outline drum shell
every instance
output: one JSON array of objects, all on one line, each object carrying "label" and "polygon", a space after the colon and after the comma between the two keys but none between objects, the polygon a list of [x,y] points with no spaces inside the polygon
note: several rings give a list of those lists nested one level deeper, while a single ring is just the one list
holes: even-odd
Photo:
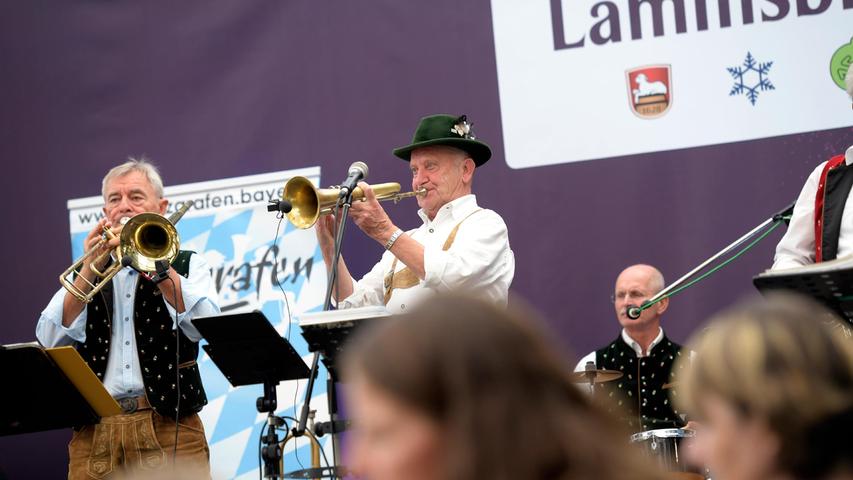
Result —
[{"label": "drum shell", "polygon": [[695,432],[683,429],[659,429],[641,432],[631,436],[631,443],[636,444],[650,460],[658,466],[661,470],[672,473],[671,478],[700,480],[705,478],[700,469],[689,465],[683,456],[682,443],[685,439],[695,436]]}]

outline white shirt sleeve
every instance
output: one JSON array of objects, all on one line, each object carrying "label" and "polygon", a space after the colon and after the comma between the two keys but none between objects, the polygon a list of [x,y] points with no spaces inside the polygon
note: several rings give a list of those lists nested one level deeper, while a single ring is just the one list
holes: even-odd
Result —
[{"label": "white shirt sleeve", "polygon": [[425,246],[424,254],[425,286],[434,290],[443,291],[460,289],[476,291],[485,294],[492,300],[505,302],[508,288],[514,274],[514,256],[509,244],[507,228],[502,218],[490,209],[475,213],[462,223],[452,246],[445,252],[440,246]]},{"label": "white shirt sleeve", "polygon": [[36,336],[39,342],[46,348],[69,345],[75,342],[85,342],[86,337],[85,332],[87,309],[83,307],[82,311],[68,327],[62,326],[63,306],[65,297],[68,291],[64,288],[59,288],[41,314],[36,327]]},{"label": "white shirt sleeve", "polygon": [[823,162],[809,175],[796,202],[790,223],[785,234],[777,246],[773,265],[771,269],[781,269],[801,266],[814,263],[815,259],[814,211],[816,194],[821,173],[827,162]]},{"label": "white shirt sleeve", "polygon": [[[192,318],[199,317],[214,316],[220,314],[220,308],[217,293],[208,262],[201,254],[195,253],[190,257],[189,272],[187,277],[181,276],[181,291],[185,309],[183,313],[177,314],[177,319],[182,331],[190,340],[197,342],[201,340],[202,336],[192,323]],[[164,302],[171,317],[174,318],[176,311],[169,302]]]},{"label": "white shirt sleeve", "polygon": [[384,305],[384,279],[386,272],[390,271],[390,267],[393,261],[393,255],[386,251],[382,256],[379,262],[360,280],[353,283],[353,293],[338,304],[338,308],[353,308],[367,306],[379,306]]},{"label": "white shirt sleeve", "polygon": [[[581,359],[577,364],[574,370],[576,372],[581,372],[585,371],[585,367],[587,362],[593,362],[594,365],[596,361],[596,352],[594,351],[588,354]],[[597,364],[596,367],[597,369]]]}]

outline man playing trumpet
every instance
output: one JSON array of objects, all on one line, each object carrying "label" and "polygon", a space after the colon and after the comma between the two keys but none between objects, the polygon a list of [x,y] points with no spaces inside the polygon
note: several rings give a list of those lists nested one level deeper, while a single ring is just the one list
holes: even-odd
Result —
[{"label": "man playing trumpet", "polygon": [[[341,257],[337,267],[336,299],[341,309],[370,305],[386,305],[391,312],[402,311],[427,293],[442,290],[466,290],[502,305],[506,304],[509,286],[514,274],[514,256],[509,244],[506,224],[496,212],[478,206],[472,187],[474,172],[492,156],[488,145],[475,139],[466,116],[434,115],[421,119],[411,144],[394,150],[394,155],[410,163],[413,190],[425,189],[426,193],[417,197],[422,226],[405,233],[392,222],[367,183],[359,183],[365,194],[365,202],[354,202],[349,212],[356,225],[366,234],[387,249],[380,260],[360,281],[354,281]],[[333,259],[335,218],[329,214],[318,219],[316,231],[326,266],[330,270]]]},{"label": "man playing trumpet", "polygon": [[[36,329],[37,338],[46,347],[73,345],[124,410],[123,414],[102,418],[98,424],[85,426],[74,432],[69,448],[69,479],[101,478],[117,471],[138,469],[149,470],[172,465],[173,450],[183,466],[209,478],[209,452],[202,424],[197,413],[207,402],[196,362],[200,335],[191,322],[194,317],[219,314],[218,298],[208,265],[203,256],[180,250],[165,273],[168,277],[156,284],[129,267],[124,267],[87,303],[64,289],[59,289],[42,313]],[[112,260],[105,254],[119,246],[122,219],[146,212],[164,214],[169,201],[163,198],[162,181],[155,167],[145,160],[131,160],[109,171],[103,180],[104,217],[91,231],[83,243],[88,253],[74,281],[79,293],[88,294],[99,281],[91,266],[102,272]],[[107,242],[101,238],[106,228],[113,233]]]}]

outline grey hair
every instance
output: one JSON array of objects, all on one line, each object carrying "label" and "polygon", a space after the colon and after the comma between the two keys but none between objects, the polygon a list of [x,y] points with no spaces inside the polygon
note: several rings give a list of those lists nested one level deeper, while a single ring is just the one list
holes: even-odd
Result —
[{"label": "grey hair", "polygon": [[107,184],[117,178],[122,177],[133,172],[138,172],[145,175],[158,197],[163,199],[164,191],[162,179],[157,168],[144,155],[138,158],[131,156],[128,157],[128,161],[111,169],[104,177],[102,183],[102,195],[106,197]]},{"label": "grey hair", "polygon": [[845,79],[846,85],[846,91],[853,101],[853,65],[852,65],[848,68]]}]

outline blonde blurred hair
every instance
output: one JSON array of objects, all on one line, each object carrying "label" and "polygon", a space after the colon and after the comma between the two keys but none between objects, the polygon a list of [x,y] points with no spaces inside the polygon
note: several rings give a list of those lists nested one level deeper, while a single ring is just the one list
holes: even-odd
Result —
[{"label": "blonde blurred hair", "polygon": [[779,438],[781,446],[777,461],[779,468],[800,478],[819,478],[834,469],[853,467],[852,449],[839,439],[849,437],[853,421],[853,340],[838,318],[821,305],[797,296],[776,294],[767,297],[766,301],[756,300],[742,304],[717,316],[703,333],[690,342],[697,356],[692,360],[679,360],[687,363],[681,390],[675,400],[677,405],[701,419],[703,415],[702,397],[714,396],[730,404],[746,419],[760,419]]}]

